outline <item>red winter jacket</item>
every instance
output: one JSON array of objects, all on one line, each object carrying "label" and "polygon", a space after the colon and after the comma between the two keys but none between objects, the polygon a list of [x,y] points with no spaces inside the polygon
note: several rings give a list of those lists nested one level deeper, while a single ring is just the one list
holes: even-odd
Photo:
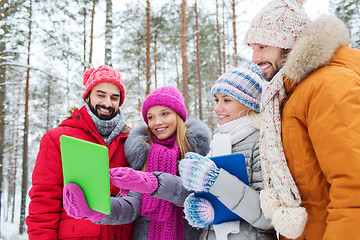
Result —
[{"label": "red winter jacket", "polygon": [[[29,207],[29,214],[26,219],[28,230],[29,240],[72,239],[70,240],[81,239],[93,240],[98,239],[104,240],[107,239],[113,239],[130,240],[132,235],[132,224],[120,225],[97,225],[88,220],[80,220],[69,217],[64,209],[62,204],[63,180],[62,168],[59,137],[62,135],[67,135],[99,144],[106,145],[87,111],[85,106],[78,110],[77,108],[70,118],[63,121],[60,126],[47,132],[43,137],[40,143],[40,148],[32,176],[32,187],[29,193],[31,200]],[[129,166],[124,153],[124,143],[128,135],[129,130],[127,127],[108,145],[110,162],[109,163],[110,168],[121,166]],[[110,194],[115,197],[119,192],[118,188],[111,184]]]}]

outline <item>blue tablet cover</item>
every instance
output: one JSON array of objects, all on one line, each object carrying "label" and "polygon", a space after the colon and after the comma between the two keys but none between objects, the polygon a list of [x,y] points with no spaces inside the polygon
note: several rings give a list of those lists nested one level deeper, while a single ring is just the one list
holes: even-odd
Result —
[{"label": "blue tablet cover", "polygon": [[[246,184],[249,185],[245,159],[244,155],[240,153],[236,153],[234,154],[211,157],[209,158],[214,161],[218,168],[222,168],[239,179]],[[210,201],[214,209],[215,213],[214,222],[213,220],[212,224],[217,224],[225,222],[235,221],[238,220],[242,221],[243,219],[231,211],[214,196],[208,192],[195,192],[195,196],[205,198]]]},{"label": "blue tablet cover", "polygon": [[109,166],[109,159],[107,147],[87,141],[64,135],[60,136],[60,143],[62,163],[64,183],[64,185],[68,183],[75,183],[80,186],[84,193],[87,203],[91,209],[107,214],[111,214],[110,191]]}]

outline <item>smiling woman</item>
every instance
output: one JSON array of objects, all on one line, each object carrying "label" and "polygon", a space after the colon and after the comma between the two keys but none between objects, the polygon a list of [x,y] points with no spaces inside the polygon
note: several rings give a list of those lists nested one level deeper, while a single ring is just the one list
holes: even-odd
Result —
[{"label": "smiling woman", "polygon": [[215,102],[214,110],[218,117],[218,120],[219,126],[237,119],[245,115],[248,108],[243,104],[232,97],[225,94],[219,93],[214,94]]},{"label": "smiling woman", "polygon": [[[266,219],[261,210],[259,193],[262,188],[262,171],[260,163],[259,143],[260,131],[260,104],[262,92],[263,78],[260,68],[255,63],[249,63],[238,68],[230,70],[220,76],[211,89],[211,95],[215,101],[214,110],[218,116],[217,132],[213,137],[210,147],[209,158],[199,156],[193,153],[187,154],[185,159],[180,162],[179,169],[183,184],[190,191],[210,193],[213,198],[209,201],[201,195],[192,194],[185,200],[184,207],[185,217],[192,226],[199,228],[203,231],[202,235],[206,240],[227,239],[252,240],[277,240],[276,235],[270,220]],[[211,158],[222,155],[222,162],[229,162],[232,169],[240,169],[233,157],[240,152],[244,158],[244,168],[247,174],[245,179],[249,181],[243,181],[228,169],[217,166]],[[219,202],[223,203],[231,212],[218,211]],[[219,214],[225,217],[227,221],[219,221]]]},{"label": "smiling woman", "polygon": [[185,153],[191,150],[191,148],[186,138],[186,127],[184,123],[187,118],[187,111],[184,104],[184,99],[179,90],[171,86],[167,86],[156,89],[150,93],[143,103],[142,111],[143,119],[148,125],[147,132],[151,142],[154,136],[161,140],[165,140],[171,138],[172,136],[176,136],[181,157],[184,157]]},{"label": "smiling woman", "polygon": [[[142,112],[143,118],[147,126],[142,125],[132,129],[125,143],[125,153],[131,168],[123,167],[110,169],[110,179],[113,184],[121,189],[121,193],[116,197],[111,198],[111,213],[97,223],[104,225],[113,225],[134,222],[133,239],[149,239],[182,240],[199,239],[200,232],[195,228],[191,227],[183,217],[183,207],[185,199],[190,193],[183,185],[178,174],[178,161],[184,157],[187,152],[192,151],[204,156],[208,153],[209,149],[211,133],[208,127],[198,120],[187,121],[187,113],[184,103],[184,99],[177,88],[168,86],[157,89],[150,93],[143,103]],[[95,213],[88,216],[88,211],[78,211],[81,213],[73,217],[92,217]],[[84,206],[77,206],[77,202],[71,204],[71,208],[82,209]],[[89,209],[85,201],[80,201],[85,204],[85,209]],[[76,197],[85,198],[81,195]]]},{"label": "smiling woman", "polygon": [[166,139],[170,137],[175,133],[176,129],[176,123],[177,123],[176,119],[177,113],[173,110],[170,108],[162,106],[154,106],[149,109],[147,113],[148,125],[150,130],[157,138],[161,140]]}]

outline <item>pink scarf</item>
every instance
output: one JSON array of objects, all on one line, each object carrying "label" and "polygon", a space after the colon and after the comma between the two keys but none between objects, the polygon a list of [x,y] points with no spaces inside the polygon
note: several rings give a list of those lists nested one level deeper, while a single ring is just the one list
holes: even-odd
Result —
[{"label": "pink scarf", "polygon": [[[147,216],[151,218],[149,229],[149,240],[167,239],[172,240],[184,240],[183,209],[165,200],[154,198],[148,194],[142,194],[142,215]],[[149,151],[147,162],[146,172],[162,172],[176,175],[177,169],[177,159],[179,155],[179,149],[174,136],[165,140],[160,140],[154,136],[152,145]]]}]

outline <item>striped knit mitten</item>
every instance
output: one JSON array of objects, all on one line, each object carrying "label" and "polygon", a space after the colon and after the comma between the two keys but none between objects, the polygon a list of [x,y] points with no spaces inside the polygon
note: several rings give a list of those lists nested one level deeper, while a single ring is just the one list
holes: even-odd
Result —
[{"label": "striped knit mitten", "polygon": [[218,176],[220,170],[213,161],[206,157],[205,157],[193,152],[189,152],[185,154],[185,159],[181,160],[179,166],[180,175],[184,186],[189,190],[196,191],[204,191],[208,192],[211,187],[214,183]]},{"label": "striped knit mitten", "polygon": [[197,197],[196,198],[192,192],[186,199],[184,203],[184,209],[185,217],[188,221],[190,225],[194,227],[201,228],[205,227],[209,225],[213,222],[214,218],[214,210],[210,202],[204,198]]}]

